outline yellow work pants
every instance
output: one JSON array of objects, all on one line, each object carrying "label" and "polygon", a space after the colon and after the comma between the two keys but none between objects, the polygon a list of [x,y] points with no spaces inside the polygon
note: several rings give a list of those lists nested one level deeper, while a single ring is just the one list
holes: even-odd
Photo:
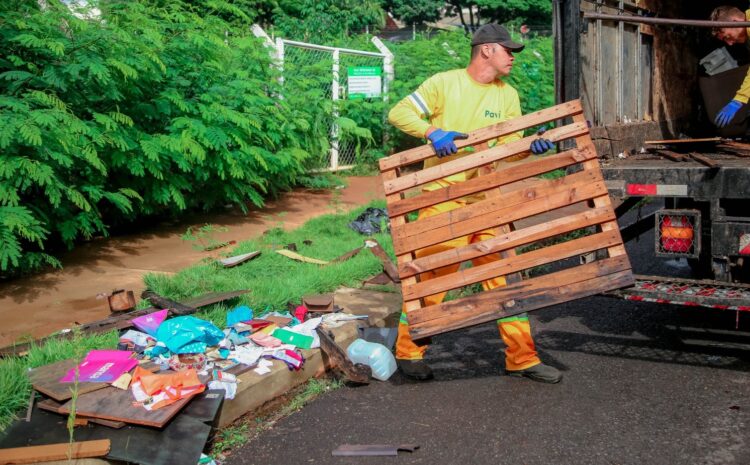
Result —
[{"label": "yellow work pants", "polygon": [[[506,370],[522,370],[536,365],[540,363],[531,334],[529,320],[526,314],[496,320],[500,335],[506,346]],[[398,329],[398,336],[396,344],[396,359],[417,360],[422,359],[428,347],[428,344],[419,345],[415,344],[408,332],[408,322],[405,308],[403,308]],[[426,256],[489,239],[495,236],[493,230],[485,230],[463,237],[421,249],[415,252],[417,259]],[[420,210],[419,219],[435,215],[464,206],[464,202],[459,200],[447,202]],[[420,274],[420,279],[423,281],[455,272],[459,269],[460,263]],[[506,285],[504,276],[489,280],[481,283],[485,291]],[[435,305],[443,302],[446,292],[424,297],[425,306]],[[491,254],[472,260],[474,267],[500,259],[499,254]]]}]

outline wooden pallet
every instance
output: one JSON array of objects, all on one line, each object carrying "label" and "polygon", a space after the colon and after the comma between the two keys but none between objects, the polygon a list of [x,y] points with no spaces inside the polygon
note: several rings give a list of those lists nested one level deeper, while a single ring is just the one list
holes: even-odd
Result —
[{"label": "wooden pallet", "polygon": [[[405,306],[412,338],[419,339],[627,286],[633,283],[632,273],[580,102],[575,100],[472,132],[468,139],[455,142],[459,148],[472,146],[476,153],[416,172],[401,169],[434,156],[433,147],[426,145],[383,158],[380,163]],[[530,157],[519,163],[498,163],[491,169],[495,162],[527,152],[536,135],[488,149],[487,141],[522,130],[564,119],[573,119],[571,123],[547,131],[544,137],[555,142],[573,140],[575,147],[556,154]],[[424,306],[424,297],[468,286],[505,275],[507,286],[436,305]],[[495,229],[495,238],[416,259],[414,251],[488,229]],[[483,192],[485,199],[432,217],[409,221],[419,209]],[[420,273],[465,262],[494,253],[499,259],[488,264],[459,270],[446,276],[420,281]],[[431,191],[422,191],[419,187],[453,174],[481,167],[488,173],[459,184]],[[555,179],[538,177],[555,170],[571,173]],[[579,256],[587,256],[587,263],[580,265]],[[548,272],[539,276],[540,266]]]}]

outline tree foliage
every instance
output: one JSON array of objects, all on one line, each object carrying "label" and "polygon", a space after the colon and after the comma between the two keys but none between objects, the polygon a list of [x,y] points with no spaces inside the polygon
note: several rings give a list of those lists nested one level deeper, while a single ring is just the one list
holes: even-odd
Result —
[{"label": "tree foliage", "polygon": [[384,0],[384,8],[392,14],[395,18],[400,20],[407,24],[420,24],[426,22],[438,21],[442,16],[445,0]]},{"label": "tree foliage", "polygon": [[494,21],[500,23],[526,24],[537,25],[550,25],[552,21],[552,2],[548,0],[473,0],[478,7],[480,16],[486,21]]},{"label": "tree foliage", "polygon": [[[143,215],[173,213],[192,208],[207,208],[232,202],[244,206],[248,200],[260,206],[264,197],[290,187],[310,156],[328,148],[322,145],[328,130],[315,134],[316,107],[274,97],[281,91],[268,53],[257,39],[216,15],[199,14],[187,3],[171,0],[167,2],[107,2],[101,19],[80,19],[61,3],[50,2],[43,12],[35,1],[5,2],[0,10],[0,267],[2,272],[58,263],[44,248],[59,243],[72,246],[76,240],[107,234],[109,226]],[[231,14],[230,5],[217,1],[208,2],[218,11]]]}]

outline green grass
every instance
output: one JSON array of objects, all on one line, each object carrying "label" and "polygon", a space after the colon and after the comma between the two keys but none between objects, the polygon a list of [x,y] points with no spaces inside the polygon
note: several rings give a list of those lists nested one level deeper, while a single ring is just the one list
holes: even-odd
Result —
[{"label": "green grass", "polygon": [[[299,254],[323,260],[331,260],[363,244],[365,237],[348,228],[347,224],[367,207],[363,207],[347,213],[323,215],[312,219],[296,230],[286,231],[278,227],[267,231],[262,237],[239,243],[236,248],[223,254],[228,256],[259,250],[263,252],[258,258],[237,267],[225,269],[212,263],[203,263],[185,269],[174,275],[147,274],[144,279],[150,289],[171,299],[179,300],[208,293],[244,289],[252,290],[231,305],[219,304],[201,310],[196,316],[209,320],[220,327],[224,327],[226,312],[238,305],[249,305],[257,314],[275,310],[285,311],[287,301],[299,301],[301,297],[308,294],[330,292],[341,286],[359,286],[364,279],[382,271],[382,263],[372,254],[364,251],[348,261],[322,266],[298,262],[277,254],[274,250],[293,242],[297,244]],[[78,349],[115,348],[119,336],[114,332],[96,335],[82,335],[77,343],[72,340],[55,340],[41,347],[31,347],[28,356],[0,359],[0,430],[4,429],[27,405],[31,389],[26,373],[28,369],[75,357]],[[392,242],[388,232],[374,236],[387,252],[392,255]],[[384,207],[384,202],[380,201],[367,205],[371,207]],[[305,240],[313,241],[310,246],[303,244]]]}]

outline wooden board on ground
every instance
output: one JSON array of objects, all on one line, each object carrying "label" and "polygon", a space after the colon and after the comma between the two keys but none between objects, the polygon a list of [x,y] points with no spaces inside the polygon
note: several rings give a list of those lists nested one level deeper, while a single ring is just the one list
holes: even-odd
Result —
[{"label": "wooden board on ground", "polygon": [[[73,387],[73,383],[62,383],[58,380],[63,377],[67,372],[75,367],[76,363],[73,359],[69,359],[35,368],[29,371],[29,378],[33,388],[37,391],[53,399],[58,402],[63,402],[72,398],[71,388]],[[108,387],[109,383],[101,383],[81,382],[78,386],[78,394],[80,395],[99,390]],[[140,366],[150,371],[154,372],[159,370],[159,366],[152,362],[148,362]]]},{"label": "wooden board on ground", "polygon": [[[104,319],[81,325],[78,329],[83,333],[98,333],[124,329],[132,326],[131,319],[157,311],[158,309],[154,307],[149,307],[144,309],[136,310],[129,312],[123,312]],[[235,298],[250,292],[249,290],[234,291],[211,293],[197,297],[183,300],[181,303],[186,306],[195,308],[199,308],[231,299]],[[64,339],[71,338],[74,332],[70,331],[69,332],[40,339],[30,343],[22,343],[0,348],[0,357],[20,355],[26,354],[32,345],[40,346],[45,344],[47,340],[59,338]]]},{"label": "wooden board on ground", "polygon": [[[474,153],[417,171],[410,170],[402,175],[402,168],[434,156],[433,147],[426,145],[384,158],[380,162],[404,302],[412,338],[419,339],[631,285],[633,276],[580,102],[572,101],[472,132],[466,141],[456,141],[459,148],[472,147]],[[489,148],[488,141],[541,125],[569,119],[573,121],[548,130],[544,136],[554,142],[575,141],[575,146],[563,152],[544,156],[529,156],[529,146],[538,136],[533,135]],[[477,294],[443,303],[429,297],[500,278],[506,277],[506,285]],[[475,168],[482,174],[466,181],[435,189],[434,181]],[[463,199],[454,209],[410,221],[410,214],[424,208]],[[470,237],[473,242],[451,247],[440,244]],[[415,195],[410,195],[428,184],[431,188]],[[471,269],[460,265],[477,260]],[[510,157],[515,163],[505,163]]]},{"label": "wooden board on ground", "polygon": [[35,446],[22,447],[9,449],[0,449],[0,464],[24,464],[73,459],[97,457],[106,456],[110,449],[110,441],[107,439],[98,440]]},{"label": "wooden board on ground", "polygon": [[[76,366],[76,360],[69,359],[36,368],[29,371],[29,378],[33,388],[37,391],[59,402],[64,402],[72,397],[71,389],[74,383],[60,383],[58,380]],[[108,387],[108,383],[95,383],[83,382],[78,384],[78,391],[79,395],[84,394]]]},{"label": "wooden board on ground", "polygon": [[[129,390],[122,390],[112,387],[102,389],[79,396],[75,403],[76,414],[84,417],[99,418],[115,421],[161,428],[185,406],[191,399],[182,399],[170,405],[151,411],[134,404],[133,393]],[[72,400],[60,407],[59,413],[68,414],[72,409]]]}]

